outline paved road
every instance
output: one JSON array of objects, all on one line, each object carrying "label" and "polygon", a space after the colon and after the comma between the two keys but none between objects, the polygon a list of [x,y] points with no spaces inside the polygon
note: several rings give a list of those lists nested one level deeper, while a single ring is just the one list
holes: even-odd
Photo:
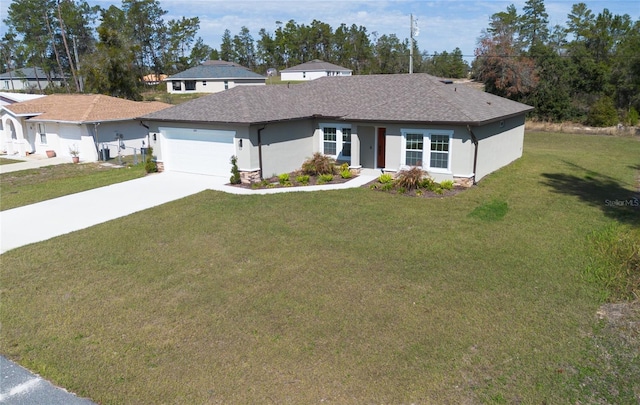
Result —
[{"label": "paved road", "polygon": [[80,398],[75,395],[55,386],[18,365],[0,356],[0,404],[9,405],[96,405],[88,399]]}]

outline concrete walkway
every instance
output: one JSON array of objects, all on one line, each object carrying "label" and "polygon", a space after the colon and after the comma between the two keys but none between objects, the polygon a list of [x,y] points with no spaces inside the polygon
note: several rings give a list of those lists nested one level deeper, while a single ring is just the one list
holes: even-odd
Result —
[{"label": "concrete walkway", "polygon": [[4,155],[0,155],[0,159],[19,160],[23,162],[0,165],[0,174],[43,167],[48,166],[67,163],[71,163],[71,158],[60,157],[48,158],[46,156],[36,155],[30,155],[26,157]]}]

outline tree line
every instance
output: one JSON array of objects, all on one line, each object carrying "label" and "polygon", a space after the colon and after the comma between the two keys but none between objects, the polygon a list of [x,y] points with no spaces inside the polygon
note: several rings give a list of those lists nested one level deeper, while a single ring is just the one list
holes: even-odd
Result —
[{"label": "tree line", "polygon": [[[5,21],[8,31],[2,39],[0,67],[2,71],[29,66],[42,67],[48,76],[53,73],[70,78],[63,90],[74,92],[93,92],[134,99],[140,99],[142,78],[149,74],[173,74],[197,65],[208,59],[219,59],[237,63],[264,75],[269,68],[281,69],[319,58],[351,69],[357,74],[409,72],[410,39],[400,39],[394,34],[369,33],[364,26],[342,24],[334,30],[329,24],[314,19],[310,25],[299,24],[292,20],[285,23],[277,22],[277,29],[272,33],[262,28],[256,41],[247,27],[243,27],[234,35],[227,29],[222,37],[220,49],[213,49],[197,36],[200,22],[198,17],[165,21],[166,12],[157,0],[123,0],[120,7],[113,5],[105,9],[98,6],[90,6],[85,0],[12,0]],[[458,47],[450,53],[431,54],[420,52],[414,40],[414,71],[449,77],[465,77],[470,69]]]},{"label": "tree line", "polygon": [[594,125],[610,125],[616,121],[637,122],[640,104],[640,23],[627,15],[614,15],[606,9],[596,15],[583,3],[574,4],[565,26],[550,26],[543,0],[528,0],[520,13],[513,5],[491,16],[488,26],[480,35],[472,67],[467,64],[460,49],[431,54],[420,50],[416,41],[390,34],[369,33],[365,26],[342,24],[335,29],[322,21],[314,20],[309,24],[277,21],[275,30],[260,29],[255,38],[247,27],[241,27],[237,34],[225,29],[219,49],[210,48],[198,34],[200,24],[199,17],[165,20],[166,12],[157,0],[122,0],[120,7],[91,6],[84,0],[12,0],[5,21],[7,30],[0,47],[0,68],[3,72],[22,67],[42,67],[48,76],[54,73],[69,79],[58,91],[99,93],[139,100],[144,76],[150,74],[173,74],[197,65],[208,59],[219,59],[237,63],[264,75],[269,68],[283,69],[318,58],[351,69],[357,74],[408,73],[411,47],[413,47],[413,71],[451,78],[472,77],[484,83],[486,91],[536,106],[534,117],[549,121],[578,120]]},{"label": "tree line", "polygon": [[571,120],[595,126],[611,126],[623,122],[637,126],[640,107],[640,20],[633,21],[629,15],[614,15],[607,8],[596,14],[584,3],[573,4],[565,26],[557,25],[551,27],[543,0],[527,0],[521,12],[511,5],[506,10],[492,15],[488,27],[480,36],[473,66],[473,76],[484,83],[487,91],[535,106],[534,118],[548,121],[562,121]]}]

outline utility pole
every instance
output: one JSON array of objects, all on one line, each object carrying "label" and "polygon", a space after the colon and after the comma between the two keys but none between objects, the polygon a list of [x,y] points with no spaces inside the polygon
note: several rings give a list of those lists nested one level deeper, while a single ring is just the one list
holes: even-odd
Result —
[{"label": "utility pole", "polygon": [[410,16],[410,57],[409,70],[409,74],[413,74],[413,49],[414,47],[413,44],[414,28],[413,17],[411,13]]},{"label": "utility pole", "polygon": [[417,19],[415,20],[414,21],[413,16],[414,15],[410,14],[410,55],[409,74],[413,74],[413,64],[414,42],[414,37],[418,37],[419,31],[417,25]]}]

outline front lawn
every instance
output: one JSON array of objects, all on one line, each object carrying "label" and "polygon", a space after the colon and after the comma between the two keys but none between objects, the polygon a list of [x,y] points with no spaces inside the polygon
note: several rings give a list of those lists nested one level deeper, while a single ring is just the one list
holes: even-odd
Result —
[{"label": "front lawn", "polygon": [[120,168],[105,166],[100,163],[85,163],[81,164],[66,164],[42,167],[40,168],[0,174],[0,210],[6,210],[62,196],[141,177],[146,174],[142,164]]},{"label": "front lawn", "polygon": [[0,165],[4,165],[18,163],[24,162],[21,160],[19,160],[7,158],[0,158]]},{"label": "front lawn", "polygon": [[590,259],[589,235],[611,227],[640,227],[634,208],[607,205],[604,200],[625,200],[636,193],[640,145],[638,139],[527,133],[523,158],[481,181],[479,185],[452,197],[428,199],[376,192],[366,188],[323,192],[241,196],[209,191],[38,244],[12,250],[2,255],[0,352],[55,383],[101,404],[220,403],[552,403],[635,403],[640,390],[640,360],[626,340],[610,339],[596,313],[602,303],[602,289],[583,278]]}]

